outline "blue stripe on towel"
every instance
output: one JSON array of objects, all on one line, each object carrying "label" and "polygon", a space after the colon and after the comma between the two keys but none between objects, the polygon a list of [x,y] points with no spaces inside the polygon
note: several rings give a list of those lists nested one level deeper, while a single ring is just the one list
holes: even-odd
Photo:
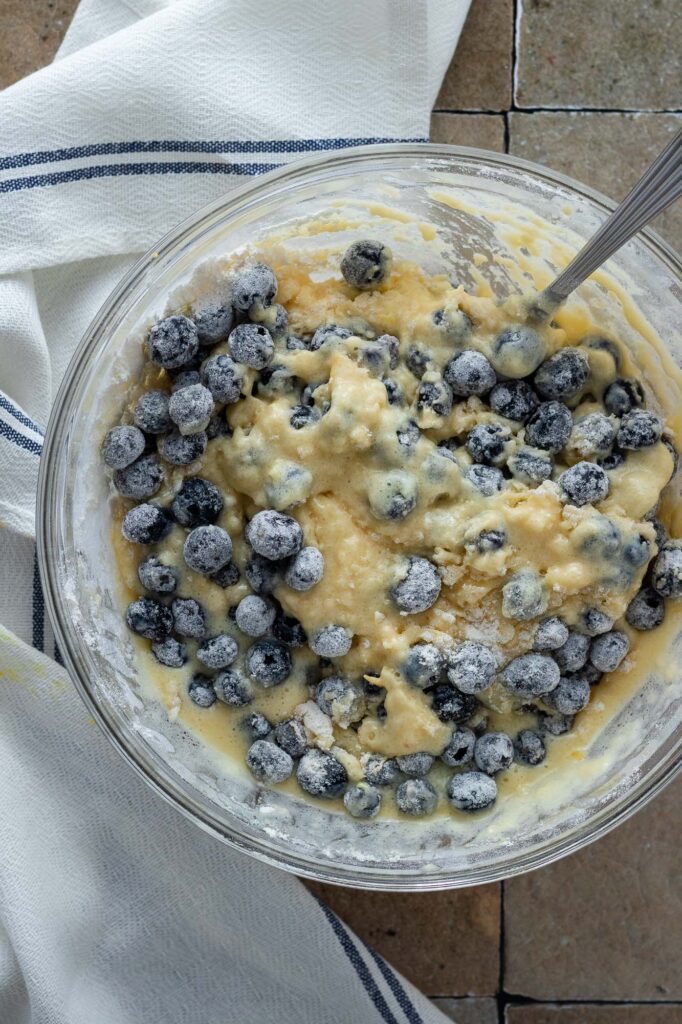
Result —
[{"label": "blue stripe on towel", "polygon": [[189,161],[187,162],[164,162],[133,164],[94,165],[63,171],[10,179],[0,182],[0,193],[6,193],[51,186],[78,181],[120,176],[138,176],[160,174],[188,174],[197,173],[239,175],[258,175],[278,168],[282,164],[272,163],[231,164]]},{"label": "blue stripe on towel", "polygon": [[33,454],[39,456],[42,451],[42,444],[20,433],[0,418],[0,437],[4,437],[19,447],[23,448]]},{"label": "blue stripe on towel", "polygon": [[33,647],[44,652],[45,626],[45,605],[36,552],[34,558],[32,589],[32,643]]},{"label": "blue stripe on towel", "polygon": [[414,1006],[400,980],[390,966],[369,946],[365,946],[368,952],[373,959],[387,983],[396,1000],[405,1014],[410,1024],[424,1024],[423,1019]]},{"label": "blue stripe on towel", "polygon": [[44,436],[44,432],[34,421],[27,416],[3,394],[0,394],[0,408],[4,409],[16,420],[23,425],[28,427],[41,436]]}]

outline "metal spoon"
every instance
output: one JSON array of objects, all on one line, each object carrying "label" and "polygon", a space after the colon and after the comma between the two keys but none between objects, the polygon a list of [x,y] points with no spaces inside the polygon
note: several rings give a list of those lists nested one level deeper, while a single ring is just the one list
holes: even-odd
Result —
[{"label": "metal spoon", "polygon": [[564,302],[568,295],[654,217],[682,195],[682,131],[680,131],[660,154],[617,208],[562,272],[540,295],[539,304],[542,309],[554,308]]}]

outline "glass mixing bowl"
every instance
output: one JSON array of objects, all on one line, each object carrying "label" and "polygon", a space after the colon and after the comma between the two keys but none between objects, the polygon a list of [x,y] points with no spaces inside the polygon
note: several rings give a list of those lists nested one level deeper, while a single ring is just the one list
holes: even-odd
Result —
[{"label": "glass mixing bowl", "polygon": [[[600,734],[587,755],[595,767],[589,784],[575,787],[554,802],[525,800],[522,818],[437,816],[427,822],[379,820],[369,824],[279,791],[262,790],[241,766],[222,763],[145,693],[137,676],[135,650],[124,624],[110,540],[109,491],[97,457],[100,438],[119,410],[130,374],[141,365],[140,330],[165,311],[169,293],[179,296],[197,265],[287,226],[285,233],[324,211],[349,211],[367,224],[366,234],[391,232],[397,254],[412,255],[429,236],[443,243],[439,253],[431,245],[424,262],[470,285],[475,263],[502,256],[482,269],[499,293],[524,286],[494,228],[495,210],[513,203],[521,225],[509,244],[523,246],[523,228],[542,218],[564,250],[563,262],[597,228],[614,204],[578,183],[516,158],[450,146],[385,146],[357,149],[289,165],[225,196],[168,234],[129,271],[90,325],[70,365],[54,404],[41,465],[38,504],[38,552],[50,616],[65,664],[92,715],[128,761],[152,787],[197,824],[229,844],[270,863],[311,878],[371,889],[429,890],[489,882],[541,866],[587,844],[632,814],[669,781],[682,762],[682,688],[668,685],[654,673]],[[675,330],[682,318],[682,263],[654,233],[643,232],[609,263],[609,272],[622,282],[677,363],[682,365],[682,341]],[[581,288],[581,298],[606,309],[611,299],[594,280]],[[617,302],[610,309],[626,343],[636,336]],[[553,269],[550,250],[544,258],[547,276]],[[396,209],[413,216],[411,221],[394,217]],[[682,645],[680,635],[673,640],[673,655]],[[484,215],[472,217],[468,204]]]}]

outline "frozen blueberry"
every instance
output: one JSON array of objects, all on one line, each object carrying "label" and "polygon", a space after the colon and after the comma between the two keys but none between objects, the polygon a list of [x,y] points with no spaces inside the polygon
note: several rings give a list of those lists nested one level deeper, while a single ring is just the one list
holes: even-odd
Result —
[{"label": "frozen blueberry", "polygon": [[299,351],[308,349],[308,345],[304,339],[297,336],[292,333],[289,333],[286,338],[285,347],[287,350],[294,351]]},{"label": "frozen blueberry", "polygon": [[383,382],[387,395],[389,405],[401,405],[403,401],[403,393],[399,385],[391,378],[384,378]]},{"label": "frozen blueberry", "polygon": [[351,337],[351,331],[344,327],[332,323],[320,326],[315,332],[310,343],[310,349],[315,352],[322,347],[332,343],[344,341]]},{"label": "frozen blueberry", "polygon": [[598,460],[598,464],[607,472],[612,471],[622,465],[626,457],[626,453],[617,448],[613,448],[611,452],[606,456]]},{"label": "frozen blueberry", "polygon": [[242,724],[249,736],[253,739],[264,739],[272,730],[272,725],[262,713],[254,712],[245,717]]},{"label": "frozen blueberry", "polygon": [[567,445],[583,458],[599,455],[606,455],[612,446],[616,435],[616,428],[611,419],[599,412],[594,412],[586,415],[577,420],[574,425]]},{"label": "frozen blueberry", "polygon": [[511,432],[507,427],[496,423],[479,423],[469,433],[466,440],[466,447],[473,461],[480,464],[500,466],[506,461],[508,450],[508,445],[511,439]]},{"label": "frozen blueberry", "polygon": [[213,524],[223,510],[223,499],[220,490],[211,482],[199,477],[187,477],[183,481],[180,489],[173,500],[171,507],[176,521],[182,526],[191,529],[198,526]]},{"label": "frozen blueberry", "polygon": [[609,477],[603,468],[591,462],[578,462],[560,475],[558,481],[564,499],[573,505],[580,506],[587,504],[595,504],[605,498],[609,492]]},{"label": "frozen blueberry", "polygon": [[220,437],[232,437],[232,430],[226,418],[224,410],[222,410],[213,414],[210,419],[206,429],[207,440],[211,440]]},{"label": "frozen blueberry", "polygon": [[413,686],[422,689],[435,685],[439,681],[445,666],[445,657],[435,645],[428,643],[418,643],[411,647],[403,665],[402,672],[407,681]]},{"label": "frozen blueberry", "polygon": [[293,407],[290,418],[290,424],[293,429],[299,430],[311,425],[319,421],[321,417],[319,409],[314,406],[308,406],[299,404]]},{"label": "frozen blueberry", "polygon": [[151,645],[152,654],[159,663],[167,667],[174,668],[180,668],[187,662],[187,652],[185,646],[173,637],[168,637],[163,640],[154,642]]},{"label": "frozen blueberry", "polygon": [[483,530],[472,537],[465,536],[464,544],[467,550],[475,552],[479,554],[485,554],[500,550],[505,544],[507,539],[506,532],[503,528]]},{"label": "frozen blueberry", "polygon": [[519,732],[514,742],[514,758],[517,762],[531,766],[535,766],[539,764],[545,759],[546,753],[545,745],[541,735],[537,731],[526,729]]},{"label": "frozen blueberry", "polygon": [[536,372],[534,380],[535,388],[542,398],[546,400],[571,398],[577,395],[586,385],[590,371],[589,363],[584,353],[575,348],[564,348],[557,352],[544,362]]},{"label": "frozen blueberry", "polygon": [[272,396],[285,394],[289,394],[297,389],[301,383],[291,369],[281,364],[271,364],[260,371],[258,377],[258,393],[264,393]]},{"label": "frozen blueberry", "polygon": [[598,636],[592,640],[589,655],[591,663],[601,672],[611,672],[617,669],[629,651],[630,644],[629,639],[625,633],[617,630],[612,631]]},{"label": "frozen blueberry", "polygon": [[152,504],[145,503],[136,506],[129,510],[122,523],[122,532],[124,537],[131,542],[146,545],[158,542],[168,534],[172,527],[172,520],[166,510]]},{"label": "frozen blueberry", "polygon": [[556,454],[563,448],[569,439],[572,427],[572,419],[570,411],[563,403],[556,401],[542,402],[531,416],[526,425],[525,432],[525,439],[531,446]]},{"label": "frozen blueberry", "polygon": [[238,646],[235,640],[225,632],[217,635],[203,640],[197,649],[197,659],[205,666],[210,669],[222,669],[232,664],[238,655]]},{"label": "frozen blueberry", "polygon": [[258,512],[247,525],[245,533],[247,540],[256,553],[273,561],[280,560],[294,555],[301,549],[303,542],[303,532],[297,521],[292,517],[271,509]]},{"label": "frozen blueberry", "polygon": [[235,621],[241,632],[250,637],[260,637],[269,631],[275,619],[276,613],[275,606],[268,600],[256,595],[250,595],[243,598],[237,606],[235,613]]},{"label": "frozen blueberry", "polygon": [[343,801],[347,811],[354,817],[364,819],[375,817],[379,812],[381,805],[381,793],[374,787],[364,780],[349,787],[344,794]]},{"label": "frozen blueberry", "polygon": [[255,554],[248,559],[244,570],[247,581],[255,592],[261,595],[269,595],[279,582],[284,567],[284,563],[273,561],[261,555]]},{"label": "frozen blueberry", "polygon": [[188,535],[183,546],[183,553],[185,561],[189,568],[201,574],[209,575],[216,572],[230,561],[232,553],[232,541],[225,530],[215,525],[205,525],[194,528]]},{"label": "frozen blueberry", "polygon": [[491,776],[479,771],[465,771],[454,775],[449,781],[446,788],[446,793],[448,800],[456,809],[469,812],[483,810],[495,802],[497,795],[497,786],[495,781]]},{"label": "frozen blueberry", "polygon": [[236,362],[258,370],[262,369],[272,360],[274,353],[274,343],[269,331],[262,324],[244,323],[234,328],[230,334],[228,341],[230,352]]},{"label": "frozen blueberry", "polygon": [[557,712],[550,714],[542,714],[539,724],[542,733],[555,737],[564,735],[572,729],[574,722],[574,716]]},{"label": "frozen blueberry", "polygon": [[375,377],[381,377],[391,369],[395,369],[398,363],[399,345],[398,339],[390,335],[383,335],[375,340],[366,342],[358,351],[359,362],[369,370]]},{"label": "frozen blueberry", "polygon": [[645,521],[649,522],[654,526],[655,534],[655,541],[659,551],[667,543],[669,539],[667,530],[663,523],[653,513],[649,513],[644,517]]},{"label": "frozen blueberry", "polygon": [[204,454],[208,440],[206,432],[189,435],[182,435],[179,431],[175,430],[170,433],[158,439],[158,451],[166,461],[174,465],[188,465],[198,459]]},{"label": "frozen blueberry", "polygon": [[447,676],[450,682],[462,692],[468,694],[478,694],[491,684],[497,671],[497,658],[491,649],[480,643],[472,641],[467,641],[460,644],[448,655],[447,670]]},{"label": "frozen blueberry", "polygon": [[474,761],[478,769],[488,775],[493,775],[508,768],[512,763],[514,750],[512,741],[507,734],[500,732],[486,732],[476,740],[474,751]]},{"label": "frozen blueberry", "polygon": [[[201,377],[198,371],[194,370],[182,370],[174,375],[171,390],[173,394],[188,387],[201,384]],[[169,413],[170,411],[170,401],[169,403]]]},{"label": "frozen blueberry", "polygon": [[450,767],[460,767],[471,762],[473,758],[476,736],[471,729],[459,726],[455,726],[450,740],[440,756],[442,761]]},{"label": "frozen blueberry", "polygon": [[316,631],[314,635],[309,639],[309,646],[317,656],[328,658],[336,658],[345,656],[351,648],[353,637],[352,631],[340,625],[330,624]]},{"label": "frozen blueberry", "polygon": [[262,306],[266,307],[274,300],[277,290],[277,280],[271,268],[261,263],[256,263],[252,265],[242,268],[233,281],[232,304],[238,311],[246,313],[257,303]]},{"label": "frozen blueberry", "polygon": [[232,707],[242,707],[248,705],[253,699],[253,690],[250,682],[240,671],[232,668],[226,668],[214,678],[213,683],[216,695],[220,701]]},{"label": "frozen blueberry", "polygon": [[276,743],[293,758],[298,758],[302,756],[308,748],[308,741],[306,731],[302,722],[298,719],[293,718],[282,722],[276,726],[274,734]]},{"label": "frozen blueberry", "polygon": [[362,290],[367,290],[375,287],[386,279],[390,271],[391,261],[391,250],[381,242],[373,240],[361,240],[350,245],[343,256],[340,266],[341,272],[346,282],[353,287]]},{"label": "frozen blueberry", "polygon": [[416,404],[418,412],[422,413],[426,410],[431,410],[437,417],[445,417],[449,415],[452,409],[453,399],[451,388],[442,379],[438,378],[433,380],[421,380],[417,393]]},{"label": "frozen blueberry", "polygon": [[291,756],[271,741],[261,739],[255,741],[249,749],[246,758],[249,769],[256,779],[274,784],[279,783],[290,777],[294,769],[294,763]]},{"label": "frozen blueberry", "polygon": [[432,315],[432,323],[436,329],[446,341],[457,344],[463,341],[473,331],[473,324],[470,317],[455,305],[450,304],[435,311]]},{"label": "frozen blueberry", "polygon": [[168,317],[156,323],[150,330],[147,345],[150,359],[165,369],[174,369],[184,365],[194,357],[199,348],[199,341],[197,329],[193,321],[182,315]]},{"label": "frozen blueberry", "polygon": [[164,472],[155,455],[143,455],[127,467],[114,471],[113,481],[117,490],[125,497],[139,501],[151,497],[160,489],[164,476]]},{"label": "frozen blueberry", "polygon": [[409,455],[418,442],[421,436],[421,432],[417,423],[413,419],[408,419],[396,432],[396,436],[401,447],[406,450]]},{"label": "frozen blueberry", "polygon": [[651,554],[651,545],[648,539],[640,534],[636,534],[630,538],[624,545],[622,553],[624,562],[633,567],[638,568],[645,564],[650,560]]},{"label": "frozen blueberry", "polygon": [[169,412],[169,397],[167,393],[158,389],[153,389],[143,393],[137,402],[134,413],[134,419],[137,426],[147,434],[163,434],[171,428],[171,422]]},{"label": "frozen blueberry", "polygon": [[530,698],[542,696],[548,693],[558,685],[561,673],[558,665],[554,659],[547,655],[536,653],[528,653],[515,658],[510,661],[501,673],[501,680],[504,687],[515,696]]},{"label": "frozen blueberry", "polygon": [[397,757],[397,763],[399,768],[402,773],[410,777],[422,777],[428,774],[434,763],[434,756],[427,752],[416,752],[409,754]]},{"label": "frozen blueberry", "polygon": [[213,686],[212,680],[207,676],[200,674],[195,674],[190,681],[188,688],[188,694],[191,701],[199,707],[205,709],[209,708],[216,702],[216,695]]},{"label": "frozen blueberry", "polygon": [[401,812],[412,816],[422,817],[430,814],[435,810],[438,800],[437,794],[430,782],[422,778],[412,778],[403,782],[397,787],[395,795],[396,805]]},{"label": "frozen blueberry", "polygon": [[228,334],[232,326],[234,317],[231,305],[212,302],[192,311],[192,318],[196,327],[200,345],[209,346],[216,344],[224,339]]},{"label": "frozen blueberry", "polygon": [[126,612],[126,621],[129,628],[135,633],[148,639],[159,641],[165,639],[171,632],[173,628],[173,616],[171,610],[153,598],[142,597],[130,603]]},{"label": "frozen blueberry", "polygon": [[292,660],[289,651],[285,645],[277,640],[267,638],[258,641],[249,648],[246,654],[245,662],[246,670],[250,677],[266,689],[279,685],[289,676],[292,666]]},{"label": "frozen blueberry", "polygon": [[632,450],[639,450],[653,445],[660,440],[662,434],[663,426],[661,419],[655,414],[649,411],[639,409],[635,409],[622,417],[617,436],[617,443],[621,449]]},{"label": "frozen blueberry", "polygon": [[416,556],[411,556],[400,581],[391,589],[391,595],[399,609],[407,614],[418,614],[430,608],[437,601],[441,588],[441,578],[435,566],[429,560]]},{"label": "frozen blueberry", "polygon": [[396,781],[399,775],[399,769],[396,760],[392,758],[386,758],[380,755],[374,754],[362,754],[361,759],[365,779],[374,786],[385,786],[390,785]]},{"label": "frozen blueberry", "polygon": [[663,597],[675,599],[682,597],[682,546],[677,542],[668,542],[658,554],[653,564],[651,582],[654,591]]},{"label": "frozen blueberry", "polygon": [[286,615],[280,612],[277,616],[273,625],[272,630],[273,636],[289,647],[303,647],[307,642],[307,635],[302,625],[295,617]]},{"label": "frozen blueberry", "polygon": [[619,417],[626,415],[633,409],[642,405],[644,401],[644,393],[640,383],[634,379],[626,378],[621,378],[614,381],[606,390],[603,397],[604,405],[608,412]]},{"label": "frozen blueberry", "polygon": [[464,694],[449,683],[439,683],[432,692],[432,708],[440,720],[446,722],[461,723],[467,721],[475,711],[478,703],[474,695]]},{"label": "frozen blueberry", "polygon": [[175,391],[171,396],[169,403],[169,414],[172,420],[177,426],[181,434],[186,435],[199,433],[205,430],[210,420],[214,407],[213,399],[210,391],[201,384],[194,384]]},{"label": "frozen blueberry", "polygon": [[494,343],[491,361],[495,370],[502,376],[515,379],[523,378],[534,372],[545,357],[545,344],[536,330],[523,324],[515,327],[506,329],[498,335]]},{"label": "frozen blueberry", "polygon": [[302,757],[296,770],[296,778],[301,788],[310,795],[323,798],[333,798],[339,795],[344,789],[348,781],[348,777],[345,767],[331,754],[317,748],[310,748]]},{"label": "frozen blueberry", "polygon": [[569,715],[574,715],[585,708],[589,702],[590,696],[590,685],[584,677],[579,675],[570,677],[562,677],[557,687],[543,698],[544,702],[552,709],[562,714]]},{"label": "frozen blueberry", "polygon": [[481,353],[472,349],[466,349],[454,354],[445,368],[443,376],[455,395],[466,397],[474,395],[480,396],[491,390],[496,383],[497,379],[495,372],[488,359]]},{"label": "frozen blueberry", "polygon": [[296,591],[307,591],[320,582],[324,573],[324,557],[317,547],[309,546],[301,549],[293,558],[286,571],[284,579],[287,585]]},{"label": "frozen blueberry", "polygon": [[533,647],[535,651],[555,650],[562,647],[569,638],[569,630],[565,623],[558,617],[550,617],[543,620],[539,623],[535,634]]},{"label": "frozen blueberry", "polygon": [[630,626],[640,631],[652,630],[662,623],[665,615],[665,603],[663,597],[657,593],[652,587],[644,586],[630,602],[625,614],[625,619]]},{"label": "frozen blueberry", "polygon": [[539,403],[539,399],[528,383],[522,380],[508,380],[495,385],[489,396],[489,403],[493,412],[508,419],[521,423],[525,423]]},{"label": "frozen blueberry", "polygon": [[588,636],[593,637],[607,632],[612,629],[614,621],[610,615],[600,609],[593,607],[587,607],[581,611],[579,619],[581,627]]},{"label": "frozen blueberry", "polygon": [[547,607],[548,599],[542,577],[533,569],[521,569],[514,573],[508,581],[502,588],[502,613],[507,618],[519,621],[528,621],[544,613]]},{"label": "frozen blueberry", "polygon": [[475,464],[467,469],[466,474],[468,480],[476,489],[485,496],[490,497],[502,490],[504,483],[504,478],[500,469],[480,464]]},{"label": "frozen blueberry", "polygon": [[514,478],[526,484],[541,483],[550,478],[553,471],[553,461],[547,452],[527,447],[522,447],[512,454],[508,460],[507,465]]},{"label": "frozen blueberry", "polygon": [[416,346],[410,346],[406,352],[405,363],[409,371],[416,379],[420,380],[425,373],[431,359],[431,353]]},{"label": "frozen blueberry", "polygon": [[195,600],[191,598],[176,598],[171,604],[174,622],[174,632],[183,637],[202,638],[206,635],[206,614],[202,606]]},{"label": "frozen blueberry", "polygon": [[102,454],[104,461],[111,469],[124,469],[136,460],[143,452],[146,444],[144,435],[141,430],[134,426],[118,426],[109,430],[105,437],[102,447]]},{"label": "frozen blueberry", "polygon": [[229,562],[216,572],[211,574],[209,578],[214,582],[224,589],[234,586],[240,580],[240,575],[238,567],[232,562]]},{"label": "frozen blueberry", "polygon": [[157,556],[151,555],[140,563],[138,570],[138,576],[141,583],[149,592],[160,594],[169,594],[175,591],[178,581],[178,571],[174,567],[164,564]]},{"label": "frozen blueberry", "polygon": [[204,363],[202,370],[202,380],[205,387],[216,402],[227,404],[233,404],[241,398],[245,379],[243,367],[237,364],[229,355],[221,353],[210,358]]},{"label": "frozen blueberry", "polygon": [[418,499],[418,487],[416,475],[407,470],[394,469],[386,471],[377,471],[369,475],[368,482],[368,501],[371,512],[376,518],[392,521],[404,519],[415,509]]}]

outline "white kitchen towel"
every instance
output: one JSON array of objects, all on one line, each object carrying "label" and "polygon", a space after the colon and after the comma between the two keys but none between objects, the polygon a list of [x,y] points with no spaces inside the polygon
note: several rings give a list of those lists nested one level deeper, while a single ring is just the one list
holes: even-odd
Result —
[{"label": "white kitchen towel", "polygon": [[107,0],[83,0],[55,63],[0,94],[0,766],[0,1020],[5,1024],[214,1024],[342,1024],[435,1022],[444,1019],[432,1006],[313,899],[297,880],[228,849],[192,826],[148,789],[107,744],[52,656],[59,658],[45,614],[33,542],[35,490],[42,438],[55,390],[90,319],[137,255],[174,224],[236,184],[303,155],[362,143],[427,139],[431,107],[467,11],[466,0]]}]

